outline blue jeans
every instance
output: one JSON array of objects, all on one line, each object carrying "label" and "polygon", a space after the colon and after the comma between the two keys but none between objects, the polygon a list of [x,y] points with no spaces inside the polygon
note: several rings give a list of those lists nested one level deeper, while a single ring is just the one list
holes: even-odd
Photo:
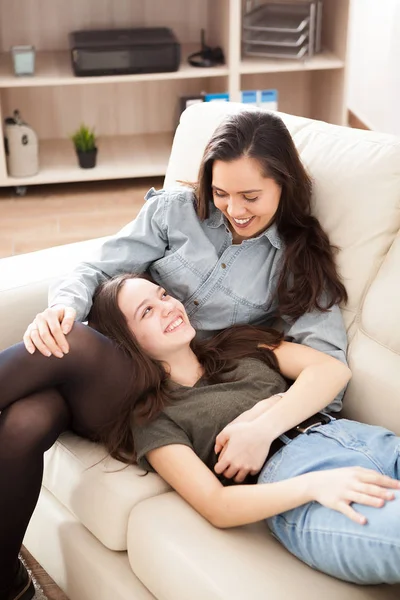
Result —
[{"label": "blue jeans", "polygon": [[[369,522],[365,525],[359,525],[340,513],[313,502],[268,519],[267,524],[273,534],[289,551],[311,567],[340,579],[359,584],[400,583],[400,492],[396,491],[395,499],[378,508],[355,504],[354,509],[366,516]],[[310,472],[343,467],[359,466],[375,470],[400,480],[400,438],[388,430],[343,419],[335,420],[325,425],[315,427],[291,441],[285,438],[287,445],[275,454],[264,466],[259,476],[258,483],[272,483]]]}]

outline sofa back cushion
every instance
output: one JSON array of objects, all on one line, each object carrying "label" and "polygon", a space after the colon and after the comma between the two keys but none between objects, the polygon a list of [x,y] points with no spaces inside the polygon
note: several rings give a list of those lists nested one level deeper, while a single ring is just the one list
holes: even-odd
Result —
[{"label": "sofa back cushion", "polygon": [[[400,140],[391,136],[336,126],[290,115],[280,114],[291,134],[314,183],[313,210],[335,245],[340,249],[337,258],[338,266],[349,295],[349,303],[342,308],[349,338],[349,362],[354,374],[345,398],[345,412],[348,416],[394,428],[400,435],[400,304]],[[228,113],[246,110],[240,103],[205,103],[193,106],[183,113],[174,141],[165,182],[166,187],[176,184],[177,180],[196,181],[199,166],[204,148],[213,131]]]}]

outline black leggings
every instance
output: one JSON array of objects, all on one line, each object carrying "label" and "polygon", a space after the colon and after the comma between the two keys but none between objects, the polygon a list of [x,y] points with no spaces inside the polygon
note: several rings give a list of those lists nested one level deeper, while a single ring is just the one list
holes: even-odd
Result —
[{"label": "black leggings", "polygon": [[96,438],[103,425],[112,419],[125,399],[135,377],[134,364],[110,340],[85,325],[76,322],[68,338],[70,352],[61,359],[45,357],[37,351],[32,355],[28,354],[22,342],[0,353],[0,600],[7,597],[7,589],[11,586],[17,563],[18,554],[25,532],[39,496],[43,472],[43,453],[51,447],[62,432],[69,428],[78,434],[92,439]]}]

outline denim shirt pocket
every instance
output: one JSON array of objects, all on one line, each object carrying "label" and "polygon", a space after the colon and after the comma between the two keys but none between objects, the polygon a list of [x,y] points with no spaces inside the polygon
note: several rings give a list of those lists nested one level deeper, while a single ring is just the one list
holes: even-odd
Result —
[{"label": "denim shirt pocket", "polygon": [[236,306],[236,317],[238,322],[257,324],[264,323],[271,315],[276,307],[275,294],[277,273],[275,255],[270,253],[266,245],[253,243],[252,245],[244,245],[239,256],[231,266],[229,276],[224,283],[226,294],[231,296]]},{"label": "denim shirt pocket", "polygon": [[202,283],[201,275],[191,268],[189,264],[182,258],[178,252],[173,252],[156,261],[149,267],[149,271],[154,281],[165,288],[167,292],[183,302],[197,290]]},{"label": "denim shirt pocket", "polygon": [[242,281],[241,289],[234,287],[230,289],[226,289],[225,293],[230,296],[235,306],[235,322],[243,324],[247,323],[252,324],[266,324],[266,321],[271,318],[274,309],[270,292],[265,285],[263,290],[258,288],[252,290],[251,282]]}]

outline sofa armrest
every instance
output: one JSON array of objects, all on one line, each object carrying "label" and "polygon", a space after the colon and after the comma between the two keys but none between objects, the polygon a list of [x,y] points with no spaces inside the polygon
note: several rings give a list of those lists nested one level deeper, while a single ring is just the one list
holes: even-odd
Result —
[{"label": "sofa armrest", "polygon": [[70,272],[76,264],[88,257],[94,249],[98,247],[106,238],[101,238],[52,248],[22,255],[6,258],[0,260],[0,350],[20,341],[27,326],[39,311],[44,310],[47,306],[47,296],[49,284],[52,280]]}]

